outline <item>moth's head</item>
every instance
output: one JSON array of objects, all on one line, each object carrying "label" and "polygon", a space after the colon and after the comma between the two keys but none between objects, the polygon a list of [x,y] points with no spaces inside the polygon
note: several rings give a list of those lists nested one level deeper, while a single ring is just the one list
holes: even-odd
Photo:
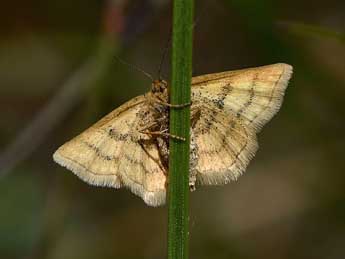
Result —
[{"label": "moth's head", "polygon": [[152,83],[151,89],[152,93],[164,93],[166,90],[168,86],[167,82],[165,80],[159,79],[158,80],[154,80]]}]

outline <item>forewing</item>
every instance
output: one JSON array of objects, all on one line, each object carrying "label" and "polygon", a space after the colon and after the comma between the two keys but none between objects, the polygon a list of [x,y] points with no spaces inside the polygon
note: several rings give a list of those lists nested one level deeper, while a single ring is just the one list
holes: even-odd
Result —
[{"label": "forewing", "polygon": [[280,63],[271,65],[254,68],[225,72],[194,77],[192,81],[192,99],[199,100],[210,101],[217,107],[238,117],[243,119],[244,123],[253,127],[258,130],[266,123],[270,120],[279,109],[282,103],[285,90],[292,73],[292,66],[285,64]]},{"label": "forewing", "polygon": [[280,108],[285,90],[292,72],[292,67],[285,64],[276,64],[267,66],[194,77],[192,81],[192,111],[197,115],[196,122],[193,126],[192,141],[195,141],[197,148],[196,163],[197,181],[204,184],[223,184],[235,179],[244,171],[252,157],[254,156],[258,146],[256,138],[256,133]]},{"label": "forewing", "polygon": [[126,186],[134,193],[143,198],[146,203],[152,206],[157,206],[165,203],[165,185],[166,177],[162,167],[159,162],[159,155],[156,145],[146,145],[145,148],[139,143],[138,139],[148,139],[148,136],[138,133],[138,127],[141,120],[140,115],[144,114],[147,109],[144,96],[140,96],[135,98],[116,109],[85,131],[59,148],[53,155],[55,161],[61,165],[69,169],[83,180],[90,184],[118,188],[122,186]]}]

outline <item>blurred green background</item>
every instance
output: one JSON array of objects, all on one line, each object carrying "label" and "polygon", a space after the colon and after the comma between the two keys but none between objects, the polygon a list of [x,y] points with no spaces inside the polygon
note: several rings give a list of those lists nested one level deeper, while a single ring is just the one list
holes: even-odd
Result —
[{"label": "blurred green background", "polygon": [[[147,207],[142,200],[128,191],[94,187],[87,185],[71,173],[53,162],[52,155],[55,149],[125,101],[149,90],[150,81],[138,72],[116,61],[117,56],[155,75],[171,30],[171,2],[162,0],[72,1],[48,1],[29,0],[2,2],[0,13],[0,259],[20,258],[51,259],[166,258],[167,207],[155,208]],[[197,0],[195,14],[194,75],[281,62],[294,65],[294,73],[281,111],[259,134],[260,149],[244,175],[238,181],[222,187],[203,187],[191,194],[190,238],[190,258],[204,259],[247,258],[345,258],[345,136],[345,17],[345,2],[341,0],[316,1],[230,0],[205,1]],[[164,77],[169,79],[169,58],[163,66]]]}]

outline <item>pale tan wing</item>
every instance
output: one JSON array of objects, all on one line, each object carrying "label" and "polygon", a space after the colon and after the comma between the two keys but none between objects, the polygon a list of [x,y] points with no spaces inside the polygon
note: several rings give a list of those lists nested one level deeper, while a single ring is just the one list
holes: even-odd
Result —
[{"label": "pale tan wing", "polygon": [[229,112],[237,117],[242,118],[246,125],[252,125],[255,129],[259,129],[272,118],[279,109],[282,103],[285,90],[292,73],[292,66],[285,64],[280,63],[271,65],[259,67],[212,74],[201,76],[193,77],[192,82],[192,99],[202,99],[213,102],[215,106],[222,108],[225,112]]},{"label": "pale tan wing", "polygon": [[258,146],[256,138],[256,133],[280,108],[285,90],[292,72],[292,67],[285,64],[276,64],[267,66],[194,77],[192,81],[192,110],[200,110],[200,116],[192,130],[192,140],[196,142],[197,150],[196,160],[197,181],[203,184],[224,184],[238,177],[244,171],[252,157],[254,156]]},{"label": "pale tan wing", "polygon": [[232,180],[237,179],[246,168],[251,158],[254,156],[258,146],[254,129],[244,124],[242,120],[237,118],[233,115],[225,112],[217,107],[210,107],[205,103],[196,107],[202,111],[198,120],[192,130],[192,140],[196,145],[196,161],[194,161],[195,167],[197,173],[196,178],[198,183],[213,185],[225,184]]},{"label": "pale tan wing", "polygon": [[165,186],[166,176],[161,166],[158,162],[159,158],[157,147],[153,145],[146,146],[145,151],[137,140],[147,138],[147,136],[139,133],[137,127],[141,120],[139,115],[144,113],[147,109],[144,96],[139,96],[126,103],[113,111],[81,134],[59,148],[53,155],[54,160],[61,165],[69,169],[83,180],[92,185],[107,186],[117,188],[124,186],[128,187],[132,192],[142,197],[145,202],[152,206],[157,206],[164,203],[166,193]]}]

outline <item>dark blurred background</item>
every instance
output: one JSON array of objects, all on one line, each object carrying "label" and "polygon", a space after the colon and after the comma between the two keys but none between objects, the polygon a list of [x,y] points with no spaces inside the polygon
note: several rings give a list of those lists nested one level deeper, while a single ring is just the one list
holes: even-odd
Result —
[{"label": "dark blurred background", "polygon": [[[3,1],[0,13],[0,258],[98,259],[117,258],[166,258],[167,207],[155,208],[147,207],[142,200],[128,191],[94,187],[87,185],[71,173],[53,162],[52,155],[55,149],[125,101],[149,90],[150,81],[140,73],[117,61],[114,57],[118,56],[156,76],[165,46],[171,34],[171,2],[162,0],[56,1]],[[202,259],[249,258],[345,258],[345,135],[345,4],[344,0],[310,1],[197,0],[195,14],[194,75],[281,62],[294,65],[294,73],[281,110],[259,135],[260,149],[244,175],[238,181],[222,187],[203,187],[191,194],[190,258]],[[169,57],[163,65],[163,76],[169,80]]]}]

